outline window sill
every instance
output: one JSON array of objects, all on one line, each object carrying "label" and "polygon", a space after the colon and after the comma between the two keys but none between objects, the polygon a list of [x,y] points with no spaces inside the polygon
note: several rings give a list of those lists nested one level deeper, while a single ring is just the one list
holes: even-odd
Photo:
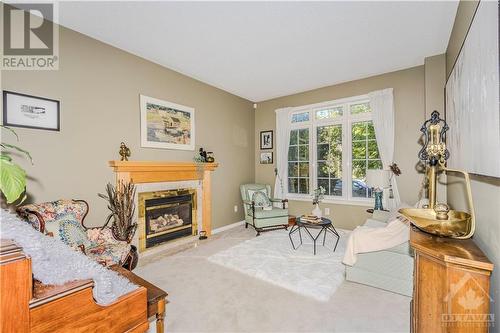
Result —
[{"label": "window sill", "polygon": [[[360,206],[372,208],[374,207],[374,199],[364,200],[351,200],[337,199],[325,198],[321,203],[331,204],[344,205]],[[290,201],[302,201],[311,202],[312,205],[312,197],[309,195],[302,196],[298,195],[287,195],[287,199]]]}]

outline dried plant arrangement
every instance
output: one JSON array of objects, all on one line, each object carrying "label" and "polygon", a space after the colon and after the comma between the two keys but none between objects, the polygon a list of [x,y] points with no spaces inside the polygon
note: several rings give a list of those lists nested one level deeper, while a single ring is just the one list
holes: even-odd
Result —
[{"label": "dried plant arrangement", "polygon": [[108,208],[111,213],[107,216],[105,226],[112,220],[112,224],[111,228],[114,236],[119,240],[131,242],[132,238],[138,225],[134,219],[135,207],[135,194],[136,190],[134,184],[126,182],[120,180],[116,187],[109,182],[106,186],[106,194],[98,194],[98,196],[104,199],[108,202]]}]

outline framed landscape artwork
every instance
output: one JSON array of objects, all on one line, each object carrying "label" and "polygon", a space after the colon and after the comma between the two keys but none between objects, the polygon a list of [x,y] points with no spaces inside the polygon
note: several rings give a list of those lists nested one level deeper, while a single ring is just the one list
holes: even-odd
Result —
[{"label": "framed landscape artwork", "polygon": [[7,126],[60,131],[60,102],[56,100],[28,95],[4,90],[3,93],[3,124]]},{"label": "framed landscape artwork", "polygon": [[194,110],[193,108],[165,101],[142,95],[140,95],[141,119],[141,146],[151,148],[175,149],[186,150],[194,150],[195,146],[195,133]]}]

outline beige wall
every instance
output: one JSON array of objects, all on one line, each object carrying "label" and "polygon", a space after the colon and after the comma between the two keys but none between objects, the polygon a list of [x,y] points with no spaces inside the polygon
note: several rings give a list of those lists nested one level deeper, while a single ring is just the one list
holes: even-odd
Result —
[{"label": "beige wall", "polygon": [[105,201],[97,197],[97,192],[103,192],[105,184],[113,180],[111,169],[107,165],[108,160],[119,159],[118,150],[121,141],[125,141],[132,151],[131,160],[191,161],[195,151],[183,151],[140,148],[140,122],[139,93],[195,108],[196,122],[196,144],[214,152],[221,167],[213,173],[213,228],[243,220],[242,207],[234,214],[233,205],[240,205],[239,184],[254,180],[254,114],[251,102],[205,84],[70,30],[62,28],[60,32],[60,69],[56,71],[3,71],[1,80],[3,89],[61,100],[61,132],[26,129],[16,129],[21,139],[19,144],[31,152],[36,163],[32,166],[22,162],[30,178],[28,185],[30,200],[38,202],[63,198],[78,198],[87,200],[91,207],[87,220],[89,225],[101,225],[107,213]]},{"label": "beige wall", "polygon": [[[402,201],[413,203],[417,201],[422,176],[417,173],[415,166],[418,161],[417,154],[420,147],[418,143],[420,125],[423,121],[425,116],[424,65],[412,68],[384,74],[301,93],[275,99],[259,103],[256,111],[255,122],[255,174],[255,181],[274,185],[274,165],[259,165],[259,132],[265,130],[275,130],[275,110],[279,108],[304,105],[353,96],[365,94],[372,91],[392,87],[394,91],[395,115],[396,126],[395,161],[400,167],[403,173],[398,179],[398,185],[401,195]],[[368,216],[366,212],[367,207],[347,205],[327,204],[323,203],[322,208],[330,207],[331,215],[339,227],[350,229],[363,223]],[[290,213],[298,215],[310,212],[311,202],[292,201],[290,205]]]},{"label": "beige wall", "polygon": [[445,98],[444,87],[446,79],[445,64],[446,59],[445,54],[443,54],[425,58],[425,115],[426,119],[430,118],[431,113],[436,110],[443,114],[445,105]]},{"label": "beige wall", "polygon": [[468,0],[466,1],[460,1],[457,10],[456,16],[450,37],[446,51],[446,77],[449,76],[453,68],[453,66],[461,48],[464,40],[477,7],[480,1],[472,0]]},{"label": "beige wall", "polygon": [[[500,300],[500,276],[499,272],[500,268],[500,178],[495,178],[472,175],[471,182],[473,201],[475,207],[476,221],[476,231],[473,239],[495,265],[490,291],[493,302],[491,303],[492,309],[496,319],[495,327],[490,330],[493,332],[500,332],[500,327],[499,323],[500,317],[500,306],[494,304]],[[446,56],[447,72],[447,77],[452,69],[471,22],[478,3],[477,1],[461,1],[458,8],[457,14],[447,50]],[[449,176],[448,179],[448,202],[453,208],[461,210],[468,210],[469,208],[466,203],[465,198],[465,186],[462,178]]]},{"label": "beige wall", "polygon": [[[425,118],[429,119],[433,111],[437,110],[444,119],[445,107],[445,93],[444,88],[446,80],[446,58],[445,54],[427,57],[424,64],[425,68]],[[438,186],[437,193],[437,202],[447,202],[446,191],[446,175],[440,173],[438,180],[442,186]]]}]

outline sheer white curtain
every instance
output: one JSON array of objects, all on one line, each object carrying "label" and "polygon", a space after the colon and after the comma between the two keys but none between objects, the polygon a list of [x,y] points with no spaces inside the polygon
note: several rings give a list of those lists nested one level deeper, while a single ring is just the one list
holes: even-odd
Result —
[{"label": "sheer white curtain", "polygon": [[[394,135],[395,127],[394,112],[393,91],[392,87],[384,90],[374,91],[369,93],[370,105],[372,111],[373,123],[380,155],[384,169],[389,169],[389,167],[394,161]],[[390,199],[387,190],[384,194],[384,205],[387,209],[391,210],[399,206],[401,201],[397,185],[396,176],[391,176],[391,182],[394,198]]]},{"label": "sheer white curtain", "polygon": [[284,199],[288,191],[287,171],[288,157],[288,151],[290,136],[290,126],[289,115],[291,108],[283,108],[275,110],[276,114],[276,176],[274,190],[274,197]]}]

